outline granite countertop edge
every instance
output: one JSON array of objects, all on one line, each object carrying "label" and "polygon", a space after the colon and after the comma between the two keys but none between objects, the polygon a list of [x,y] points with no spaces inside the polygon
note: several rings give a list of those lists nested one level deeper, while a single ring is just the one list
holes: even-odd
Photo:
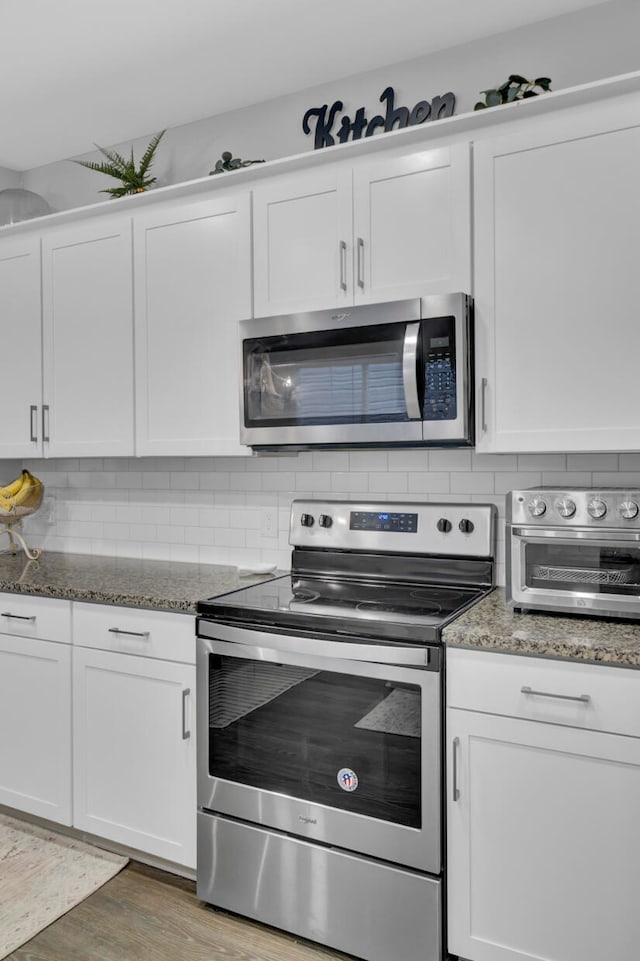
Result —
[{"label": "granite countertop edge", "polygon": [[498,588],[466,611],[443,630],[443,640],[447,648],[461,648],[609,666],[640,669],[640,623],[613,619],[567,616],[550,613],[515,613],[505,597],[504,588]]}]

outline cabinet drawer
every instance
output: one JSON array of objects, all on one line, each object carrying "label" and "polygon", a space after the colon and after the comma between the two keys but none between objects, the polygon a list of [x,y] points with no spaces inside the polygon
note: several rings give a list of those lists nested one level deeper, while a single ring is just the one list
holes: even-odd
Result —
[{"label": "cabinet drawer", "polygon": [[449,648],[447,652],[447,706],[469,710],[640,737],[640,670],[555,661],[548,659]]},{"label": "cabinet drawer", "polygon": [[74,609],[73,644],[84,647],[138,655],[191,664],[195,663],[195,619],[194,615],[113,606],[76,603]]},{"label": "cabinet drawer", "polygon": [[0,594],[0,633],[56,641],[64,643],[71,643],[71,602],[64,600],[5,592]]}]

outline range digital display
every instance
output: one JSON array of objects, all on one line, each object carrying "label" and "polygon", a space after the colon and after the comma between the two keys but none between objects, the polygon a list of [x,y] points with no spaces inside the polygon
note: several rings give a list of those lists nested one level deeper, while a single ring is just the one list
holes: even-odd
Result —
[{"label": "range digital display", "polygon": [[364,531],[385,531],[401,533],[416,533],[418,524],[418,513],[410,513],[378,512],[356,512],[350,512],[350,529]]}]

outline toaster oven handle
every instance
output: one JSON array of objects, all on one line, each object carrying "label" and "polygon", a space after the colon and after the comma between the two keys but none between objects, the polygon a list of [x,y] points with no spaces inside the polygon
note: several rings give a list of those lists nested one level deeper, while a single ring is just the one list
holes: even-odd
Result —
[{"label": "toaster oven handle", "polygon": [[403,383],[406,407],[408,415],[411,419],[418,420],[422,419],[422,414],[418,392],[417,373],[417,365],[418,343],[420,328],[420,322],[407,323],[403,348]]},{"label": "toaster oven handle", "polygon": [[551,539],[601,541],[609,541],[613,540],[635,542],[640,541],[640,532],[615,530],[611,529],[606,531],[600,530],[569,528],[564,529],[534,528],[525,528],[514,525],[511,529],[512,536],[543,539]]}]

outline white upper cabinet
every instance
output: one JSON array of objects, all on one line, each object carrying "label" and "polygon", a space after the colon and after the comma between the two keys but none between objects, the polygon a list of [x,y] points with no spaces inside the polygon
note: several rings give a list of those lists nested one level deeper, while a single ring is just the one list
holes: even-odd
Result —
[{"label": "white upper cabinet", "polygon": [[348,166],[339,163],[295,178],[283,177],[254,190],[254,315],[261,316],[400,299],[428,294],[470,290],[470,161],[468,144],[460,144]]},{"label": "white upper cabinet", "polygon": [[251,316],[251,244],[250,199],[247,193],[156,207],[134,218],[136,369],[136,449],[138,455],[208,455],[249,453],[239,442],[239,367],[237,321]]},{"label": "white upper cabinet", "polygon": [[640,99],[633,97],[531,123],[527,131],[477,143],[475,150],[475,295],[478,407],[477,448],[486,451],[619,451],[640,449],[640,411],[637,400],[638,362],[640,351],[637,286],[638,256],[640,249]]},{"label": "white upper cabinet", "polygon": [[42,240],[43,296],[43,347],[44,451],[46,456],[125,456],[134,454],[133,413],[133,331],[131,218],[107,215],[45,233]]},{"label": "white upper cabinet", "polygon": [[460,291],[471,293],[470,172],[470,149],[468,144],[454,146],[428,150],[389,160],[366,162],[354,168],[355,282],[355,303],[370,303]]},{"label": "white upper cabinet", "polygon": [[283,177],[255,188],[253,196],[254,211],[254,311],[256,316],[262,316],[349,305],[353,303],[353,262],[351,168],[336,166],[293,177]]},{"label": "white upper cabinet", "polygon": [[38,456],[41,452],[41,415],[42,411],[41,360],[41,310],[40,243],[38,234],[3,238],[0,242],[0,330],[3,346],[3,374],[0,378],[0,408],[3,414],[0,436],[0,458]]}]

